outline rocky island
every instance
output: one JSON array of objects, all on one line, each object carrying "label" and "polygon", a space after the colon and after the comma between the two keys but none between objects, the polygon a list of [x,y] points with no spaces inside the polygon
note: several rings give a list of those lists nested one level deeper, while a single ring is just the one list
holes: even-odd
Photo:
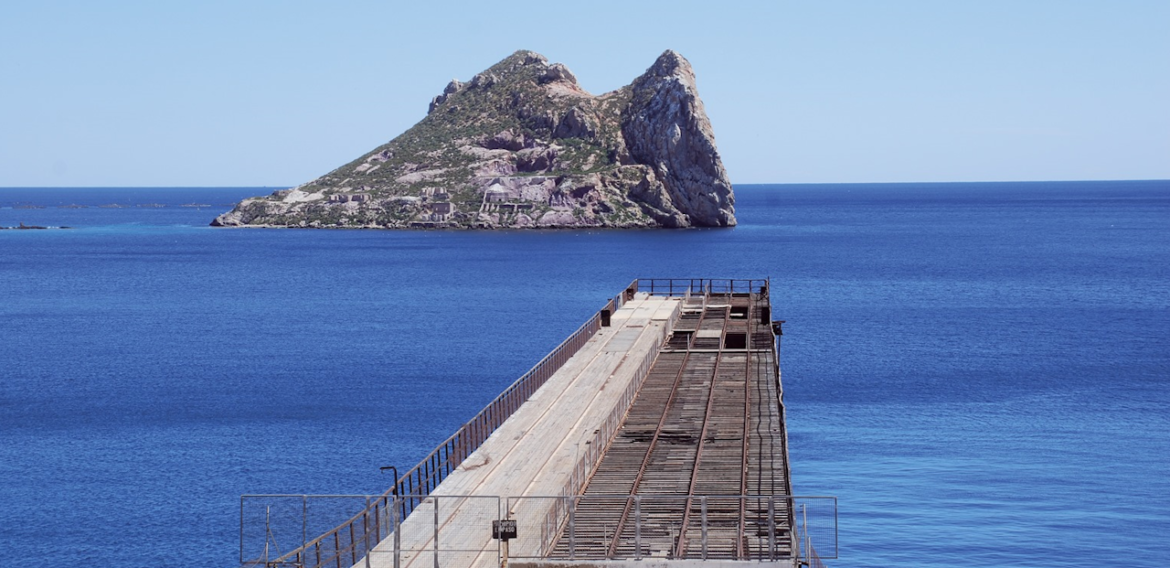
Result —
[{"label": "rocky island", "polygon": [[628,86],[595,97],[582,89],[568,68],[531,51],[518,51],[465,83],[454,79],[431,103],[427,116],[397,138],[313,181],[266,196],[246,199],[213,221],[212,226],[251,226],[333,228],[409,228],[724,227],[736,225],[733,191],[715,145],[712,129],[696,89],[694,73],[687,59],[669,49]]}]

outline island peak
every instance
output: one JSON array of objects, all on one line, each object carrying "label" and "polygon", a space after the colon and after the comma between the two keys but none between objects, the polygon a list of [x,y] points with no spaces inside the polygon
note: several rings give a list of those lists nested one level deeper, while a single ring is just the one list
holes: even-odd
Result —
[{"label": "island peak", "polygon": [[735,225],[733,191],[717,151],[711,126],[695,87],[694,73],[686,59],[672,50],[665,51],[645,73],[623,88],[597,97],[584,90],[568,67],[531,51],[519,50],[465,82],[454,79],[430,101],[427,115],[411,129],[355,160],[300,186],[244,200],[211,223],[216,226],[399,228],[680,227]]}]

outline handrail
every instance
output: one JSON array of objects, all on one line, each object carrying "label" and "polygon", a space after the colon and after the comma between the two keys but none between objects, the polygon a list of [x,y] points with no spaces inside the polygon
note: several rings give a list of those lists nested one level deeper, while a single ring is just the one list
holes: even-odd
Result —
[{"label": "handrail", "polygon": [[768,287],[769,279],[685,279],[663,278],[639,278],[636,282],[638,290],[652,295],[675,296],[684,296],[688,291],[692,293],[719,294],[734,293],[738,294],[759,292],[762,287]]}]

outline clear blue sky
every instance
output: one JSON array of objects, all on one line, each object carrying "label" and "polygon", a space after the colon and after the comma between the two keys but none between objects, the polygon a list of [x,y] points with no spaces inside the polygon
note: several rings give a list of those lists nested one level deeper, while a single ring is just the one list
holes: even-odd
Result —
[{"label": "clear blue sky", "polygon": [[171,1],[117,2],[10,0],[0,5],[0,186],[283,186],[306,182],[399,135],[424,116],[429,100],[453,78],[465,80],[518,49],[532,49],[569,66],[586,89],[597,94],[626,85],[668,47],[690,59],[732,183],[1170,179],[1170,3],[1164,0],[952,1],[656,2],[427,2]]}]

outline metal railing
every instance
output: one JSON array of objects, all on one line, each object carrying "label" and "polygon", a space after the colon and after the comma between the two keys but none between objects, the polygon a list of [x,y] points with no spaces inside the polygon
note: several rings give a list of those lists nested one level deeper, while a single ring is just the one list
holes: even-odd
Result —
[{"label": "metal railing", "polygon": [[[275,560],[255,559],[245,565],[287,568],[310,566],[341,568],[368,566],[426,568],[463,568],[484,562],[498,567],[503,559],[533,559],[561,561],[671,559],[718,560],[746,560],[823,566],[822,559],[837,558],[837,505],[835,497],[770,495],[580,495],[570,496],[392,495],[368,517],[368,531],[333,532],[329,539],[316,539],[308,546]],[[620,534],[614,534],[614,527],[592,522],[578,510],[599,505],[619,509],[629,501],[633,513]],[[385,495],[356,495],[352,496],[303,496],[307,508],[338,499],[350,499],[355,503],[378,503]],[[493,523],[502,520],[515,521],[516,536],[505,545],[492,534]],[[546,511],[557,507],[568,512],[560,526],[548,526]],[[687,527],[681,526],[687,507],[692,508]],[[750,512],[742,517],[728,513],[743,508]],[[414,513],[405,519],[398,513],[406,507]],[[734,541],[741,533],[746,542],[737,548]],[[675,550],[685,550],[682,556],[674,557]]]},{"label": "metal railing", "polygon": [[[310,540],[303,540],[299,547],[274,557],[267,539],[257,550],[247,550],[245,530],[246,501],[277,498],[308,499],[308,496],[244,495],[241,499],[240,564],[271,566],[275,567],[293,565],[309,568],[338,565],[336,560],[344,555],[360,559],[379,539],[373,530],[377,525],[377,516],[393,506],[393,495],[428,495],[477,448],[601,328],[601,315],[597,312],[564,341],[506,389],[475,416],[401,477],[386,493],[370,499],[368,505],[345,521]],[[415,503],[409,499],[399,500],[398,518],[406,518],[413,510]],[[606,309],[615,310],[624,302],[624,292],[607,303]],[[308,530],[307,515],[302,532],[305,538],[317,532]],[[327,550],[326,560],[316,561],[318,551]],[[269,511],[265,512],[265,526],[271,527]]]},{"label": "metal railing", "polygon": [[[248,566],[282,567],[327,566],[342,568],[352,566],[382,539],[391,534],[402,517],[400,512],[406,505],[383,495],[246,495],[241,498],[241,564]],[[335,527],[338,518],[348,518],[347,522]],[[322,534],[317,539],[307,540],[313,534]]]},{"label": "metal railing", "polygon": [[637,291],[660,296],[681,296],[687,294],[726,294],[766,293],[769,288],[769,279],[673,279],[641,278],[636,280],[634,286]]}]

